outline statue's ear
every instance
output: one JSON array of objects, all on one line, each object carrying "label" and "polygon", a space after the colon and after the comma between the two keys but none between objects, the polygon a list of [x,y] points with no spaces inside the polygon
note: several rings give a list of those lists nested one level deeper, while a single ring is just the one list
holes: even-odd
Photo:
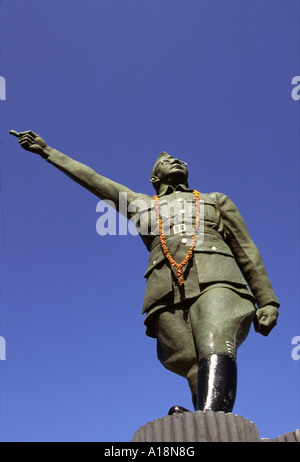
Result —
[{"label": "statue's ear", "polygon": [[160,181],[158,177],[154,175],[153,174],[150,178],[150,182],[154,184],[155,183],[159,182]]},{"label": "statue's ear", "polygon": [[153,175],[151,175],[150,179],[150,183],[151,182],[153,186],[156,191],[157,193],[159,189],[160,180],[157,176]]}]

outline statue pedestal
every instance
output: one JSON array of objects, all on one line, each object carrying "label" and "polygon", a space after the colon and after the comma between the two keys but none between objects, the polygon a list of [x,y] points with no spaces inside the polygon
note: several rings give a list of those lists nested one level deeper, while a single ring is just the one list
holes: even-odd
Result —
[{"label": "statue pedestal", "polygon": [[166,416],[147,423],[136,431],[131,442],[257,442],[261,441],[257,428],[252,422],[246,419],[241,416],[230,413],[207,411],[198,411],[194,412],[186,412],[183,414],[175,414],[171,416]]}]

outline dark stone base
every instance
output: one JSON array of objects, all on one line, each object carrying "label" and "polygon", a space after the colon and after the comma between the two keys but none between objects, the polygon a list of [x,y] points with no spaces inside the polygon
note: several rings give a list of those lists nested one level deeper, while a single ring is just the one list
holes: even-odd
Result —
[{"label": "dark stone base", "polygon": [[298,429],[293,432],[289,432],[276,438],[272,439],[266,438],[262,438],[261,441],[264,442],[296,442],[300,443],[300,429]]},{"label": "dark stone base", "polygon": [[196,411],[195,413],[187,412],[183,414],[175,414],[171,416],[166,416],[148,423],[135,432],[132,442],[243,442],[260,442],[259,434],[255,425],[247,419],[240,416],[230,413],[207,411]]},{"label": "dark stone base", "polygon": [[207,411],[198,411],[194,412],[186,412],[183,414],[168,415],[147,423],[136,431],[131,442],[300,442],[300,430],[287,433],[274,439],[260,438],[258,430],[254,423],[246,419],[241,416],[230,413]]}]

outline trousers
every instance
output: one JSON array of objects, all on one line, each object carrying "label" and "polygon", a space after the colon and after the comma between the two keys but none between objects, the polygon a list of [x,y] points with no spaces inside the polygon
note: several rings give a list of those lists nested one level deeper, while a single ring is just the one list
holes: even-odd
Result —
[{"label": "trousers", "polygon": [[197,385],[198,364],[200,359],[206,356],[214,354],[224,354],[235,358],[238,348],[247,337],[255,312],[255,306],[252,300],[239,294],[232,289],[219,287],[208,290],[194,300],[183,303],[179,306],[166,308],[159,311],[154,316],[153,323],[157,339],[157,355],[159,360],[165,368],[187,379],[192,393],[196,393]]}]

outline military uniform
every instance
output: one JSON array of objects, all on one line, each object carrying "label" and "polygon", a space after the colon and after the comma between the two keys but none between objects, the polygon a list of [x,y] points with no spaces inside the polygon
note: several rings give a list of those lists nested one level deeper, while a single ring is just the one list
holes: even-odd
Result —
[{"label": "military uniform", "polygon": [[[200,194],[200,200],[204,206],[204,220],[203,233],[198,240],[195,247],[193,260],[184,269],[185,282],[182,288],[176,283],[176,269],[169,265],[162,251],[159,236],[142,236],[150,253],[149,262],[145,275],[147,279],[146,291],[143,306],[143,313],[147,313],[146,320],[146,325],[151,325],[149,320],[155,311],[163,305],[162,300],[167,300],[167,305],[173,305],[197,297],[212,284],[217,284],[225,287],[229,287],[256,302],[259,307],[272,303],[279,304],[271,285],[258,250],[250,238],[243,220],[235,205],[226,195],[220,193]],[[190,239],[194,232],[195,209],[193,191],[180,184],[175,190],[170,186],[160,194],[160,204],[162,211],[165,202],[171,202],[177,204],[177,210],[171,209],[171,215],[163,217],[163,225],[172,231],[166,238],[166,242],[169,252],[177,263],[183,260],[189,247]],[[192,203],[192,212],[184,222],[185,227],[181,230],[177,220],[188,211],[184,209],[187,203],[190,210]],[[153,207],[149,210],[140,212],[141,218],[144,213],[154,213]],[[149,334],[153,335],[152,327],[149,327]]]},{"label": "military uniform", "polygon": [[[184,286],[178,286],[175,268],[171,266],[163,253],[157,227],[153,200],[151,196],[134,192],[115,182],[98,174],[88,167],[53,149],[47,160],[100,198],[113,201],[119,211],[135,222],[145,245],[150,253],[148,266],[145,273],[146,288],[142,312],[146,315],[145,320],[147,335],[157,338],[158,357],[165,367],[188,378],[192,393],[196,394],[195,383],[196,366],[201,358],[215,353],[235,357],[236,349],[246,337],[255,312],[254,304],[261,307],[271,304],[279,306],[259,253],[248,234],[244,221],[231,199],[222,193],[200,193],[200,207],[201,217],[199,231],[193,257],[184,268]],[[195,204],[193,192],[186,184],[180,184],[174,189],[171,185],[159,190],[159,204],[163,230],[168,230],[165,237],[167,248],[174,259],[178,264],[185,258],[194,232],[195,214]],[[120,201],[121,196],[126,202],[126,210],[121,210]]]}]

